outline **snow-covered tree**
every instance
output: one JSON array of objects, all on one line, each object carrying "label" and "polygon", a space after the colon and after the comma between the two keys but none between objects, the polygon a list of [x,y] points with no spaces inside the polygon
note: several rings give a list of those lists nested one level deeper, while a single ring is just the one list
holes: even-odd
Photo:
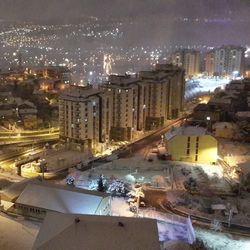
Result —
[{"label": "snow-covered tree", "polygon": [[66,184],[69,185],[74,186],[75,177],[72,176],[68,176],[66,179]]},{"label": "snow-covered tree", "polygon": [[145,196],[142,190],[142,187],[140,186],[134,186],[132,190],[128,193],[129,198],[128,201],[130,208],[131,211],[136,211],[137,215],[139,210],[140,205],[144,205],[144,202],[141,202],[141,198],[144,198]]},{"label": "snow-covered tree", "polygon": [[126,183],[121,180],[115,180],[109,185],[108,190],[108,192],[115,196],[127,196],[128,191],[129,193],[130,188],[129,184]]}]

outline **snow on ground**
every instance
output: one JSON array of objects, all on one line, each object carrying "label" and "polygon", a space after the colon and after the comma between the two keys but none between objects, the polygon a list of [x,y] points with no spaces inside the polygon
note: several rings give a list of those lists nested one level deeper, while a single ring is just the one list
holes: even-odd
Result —
[{"label": "snow on ground", "polygon": [[245,250],[249,250],[250,248],[250,241],[249,239],[241,238],[233,239],[231,235],[221,233],[212,231],[205,230],[197,228],[195,228],[197,238],[203,240],[203,241],[208,248],[210,250],[238,250],[236,249]]},{"label": "snow on ground", "polygon": [[195,95],[196,93],[205,92],[212,92],[217,88],[219,87],[224,88],[226,84],[227,84],[231,81],[229,79],[225,78],[200,78],[196,79],[187,81],[185,97],[188,98]]},{"label": "snow on ground", "polygon": [[[177,240],[181,240],[187,242],[188,242],[187,233],[188,228],[187,230],[186,220],[176,216],[174,217],[168,216],[155,210],[156,209],[149,208],[145,209],[140,209],[139,212],[138,216],[140,217],[144,217],[148,218],[157,219],[157,223],[159,235],[159,240],[162,241]],[[136,215],[129,210],[129,206],[128,204],[124,198],[119,198],[115,197],[117,198],[112,198],[111,205],[112,216],[121,216],[132,217]]]},{"label": "snow on ground", "polygon": [[221,154],[229,165],[234,166],[238,165],[242,170],[245,174],[249,172],[250,172],[250,145],[249,143],[245,143],[235,142],[227,140],[220,140],[220,156]]},{"label": "snow on ground", "polygon": [[82,172],[72,169],[69,175],[75,177],[75,186],[80,188],[93,189],[100,175],[104,175],[104,177],[110,180],[117,179],[122,180],[130,184],[134,184],[136,182],[147,184],[157,187],[165,188],[167,190],[172,189],[172,183],[174,189],[185,190],[184,183],[187,180],[191,177],[195,179],[201,191],[208,192],[230,192],[231,188],[227,181],[223,177],[223,171],[222,167],[213,165],[205,165],[189,163],[168,161],[158,160],[157,158],[150,162],[139,156],[134,157],[114,160],[113,162],[106,163],[87,171]]},{"label": "snow on ground", "polygon": [[0,217],[0,249],[7,250],[26,250],[31,249],[38,233],[39,229],[39,223],[33,223],[29,221],[23,220],[25,219],[17,220],[19,219],[14,219],[5,215],[1,214]]},{"label": "snow on ground", "polygon": [[113,197],[111,201],[111,212],[113,216],[119,216],[132,217],[135,215],[129,209],[129,205],[124,198]]},{"label": "snow on ground", "polygon": [[75,177],[75,185],[80,188],[91,189],[92,185],[97,181],[98,177],[102,174],[109,179],[119,179],[132,184],[136,182],[156,184],[155,182],[157,181],[157,185],[168,188],[170,186],[168,182],[168,171],[167,173],[168,163],[166,161],[150,162],[142,159],[138,159],[137,157],[126,159],[119,159],[109,163],[104,164],[100,166],[84,172],[78,171],[74,169],[70,171],[70,175]]},{"label": "snow on ground", "polygon": [[223,87],[230,82],[230,80],[226,78],[200,78],[196,80],[194,80],[198,82],[200,87],[199,90],[202,91],[206,92],[208,91],[212,92],[218,87]]},{"label": "snow on ground", "polygon": [[217,165],[207,165],[203,164],[187,163],[183,164],[182,162],[176,162],[173,168],[174,175],[177,188],[177,189],[181,190],[185,190],[183,183],[189,179],[189,178],[193,178],[196,182],[200,192],[206,192],[204,193],[211,192],[231,192],[231,188],[229,184],[225,179],[223,176],[223,169],[221,166]]},{"label": "snow on ground", "polygon": [[[232,194],[231,186],[223,176],[223,170],[221,166],[213,165],[205,165],[190,163],[166,161],[159,160],[156,158],[153,162],[149,162],[142,156],[137,155],[133,157],[122,159],[118,159],[83,172],[72,169],[70,175],[75,177],[75,185],[80,188],[91,189],[95,189],[97,186],[97,180],[102,173],[108,180],[119,179],[131,184],[138,182],[149,184],[162,190],[167,192],[167,197],[169,201],[190,213],[194,212],[213,219],[215,215],[211,213],[211,205],[215,204],[234,205],[238,208],[239,214],[233,216],[232,223],[247,224],[250,220],[248,209],[250,199],[247,197],[238,197],[238,199],[228,196],[220,198],[222,194]],[[186,191],[183,183],[191,178],[195,179],[197,186],[197,190],[202,194],[192,195],[187,192]],[[226,218],[222,215],[217,215],[219,220],[225,220]],[[172,183],[174,183],[172,190]]]}]

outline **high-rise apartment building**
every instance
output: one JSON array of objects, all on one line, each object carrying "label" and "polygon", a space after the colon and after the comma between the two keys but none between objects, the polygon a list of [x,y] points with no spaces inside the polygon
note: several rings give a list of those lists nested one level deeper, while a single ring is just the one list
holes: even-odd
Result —
[{"label": "high-rise apartment building", "polygon": [[209,51],[205,56],[205,71],[208,77],[209,76],[214,76],[215,62],[215,55],[214,51]]},{"label": "high-rise apartment building", "polygon": [[113,105],[110,137],[114,140],[132,140],[138,131],[153,130],[163,126],[168,119],[174,119],[178,117],[183,109],[185,87],[184,70],[178,66],[174,66],[171,64],[157,64],[154,71],[142,71],[138,73],[136,77],[126,76],[110,76],[109,82],[101,87],[104,90],[111,93]]},{"label": "high-rise apartment building", "polygon": [[82,151],[102,151],[101,147],[109,140],[110,125],[111,117],[110,110],[112,103],[110,96],[105,93],[90,86],[84,87],[72,86],[61,95],[59,101],[59,114],[60,134],[60,138],[64,140],[74,147]]},{"label": "high-rise apartment building", "polygon": [[60,98],[59,108],[60,128],[60,137],[73,145],[77,145],[81,151],[94,150],[100,151],[105,142],[112,140],[117,141],[129,141],[135,138],[137,134],[147,130],[153,130],[161,127],[165,124],[167,120],[178,118],[183,109],[185,88],[184,69],[170,64],[157,64],[154,71],[141,71],[134,77],[126,75],[122,76],[118,75],[111,75],[108,82],[100,86],[98,90],[89,86],[85,87],[79,87],[73,86],[63,93]]},{"label": "high-rise apartment building", "polygon": [[169,64],[157,64],[154,71],[143,71],[139,73],[139,78],[142,86],[141,91],[140,105],[142,112],[139,113],[139,115],[144,117],[138,120],[143,121],[143,126],[145,130],[152,130],[163,126],[168,119],[174,119],[178,117],[183,109],[185,87],[184,70],[180,67]]},{"label": "high-rise apartment building", "polygon": [[244,56],[245,50],[243,47],[231,46],[223,46],[215,49],[207,53],[207,54],[205,58],[206,62],[205,63],[205,70],[209,76],[214,76],[212,75],[219,76],[233,75],[236,74],[243,75],[244,73]]},{"label": "high-rise apartment building", "polygon": [[117,141],[129,141],[134,138],[135,134],[138,129],[137,127],[138,119],[138,101],[139,81],[137,78],[126,75],[125,76],[117,75],[110,75],[108,83],[101,86],[101,89],[106,91],[111,97],[113,107],[110,111],[112,116],[110,129],[110,138]]},{"label": "high-rise apartment building", "polygon": [[183,49],[185,50],[176,51],[172,56],[172,60],[173,64],[184,68],[186,73],[186,78],[191,77],[196,75],[200,73],[200,52],[195,50]]}]

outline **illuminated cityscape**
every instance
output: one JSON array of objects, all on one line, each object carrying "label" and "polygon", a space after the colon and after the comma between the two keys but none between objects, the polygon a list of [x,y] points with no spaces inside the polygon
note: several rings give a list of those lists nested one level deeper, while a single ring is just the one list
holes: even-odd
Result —
[{"label": "illuminated cityscape", "polygon": [[149,0],[73,0],[2,0],[0,4],[0,215],[0,250],[54,249],[66,250],[74,249],[99,250],[109,249],[140,250],[219,250],[250,249],[250,38],[248,30],[250,23],[250,2],[246,0],[160,0],[153,2]]}]

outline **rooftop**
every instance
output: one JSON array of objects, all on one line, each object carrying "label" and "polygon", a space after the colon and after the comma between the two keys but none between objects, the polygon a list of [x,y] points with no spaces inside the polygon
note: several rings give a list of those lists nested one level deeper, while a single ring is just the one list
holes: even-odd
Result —
[{"label": "rooftop", "polygon": [[215,128],[220,128],[224,129],[227,128],[232,129],[236,129],[237,127],[238,126],[234,123],[228,122],[218,122],[214,124],[213,123],[213,128],[217,129]]},{"label": "rooftop", "polygon": [[151,219],[105,216],[86,215],[60,214],[61,213],[48,212],[46,217],[41,227],[40,231],[34,244],[32,249],[52,249],[57,250],[72,249],[76,250],[80,249],[97,250],[101,250],[105,249],[114,250],[118,249],[123,250],[132,249],[155,250],[160,249],[160,245],[158,235],[157,224],[156,220]]},{"label": "rooftop", "polygon": [[113,85],[117,85],[122,86],[122,85],[126,86],[131,84],[139,82],[139,79],[135,77],[133,77],[129,75],[110,75],[109,78],[109,84]]},{"label": "rooftop", "polygon": [[210,104],[198,104],[194,109],[194,111],[208,111],[212,112],[219,111],[221,110],[217,108],[216,105]]},{"label": "rooftop", "polygon": [[167,141],[171,140],[174,137],[179,135],[190,136],[200,136],[205,135],[207,134],[207,130],[205,128],[193,126],[187,126],[189,127],[182,126],[184,127],[181,127],[173,129],[165,134],[165,137]]},{"label": "rooftop", "polygon": [[71,86],[71,87],[64,91],[62,95],[61,96],[62,99],[73,99],[77,98],[82,99],[86,99],[92,96],[97,95],[102,93],[103,92],[99,90],[94,88],[91,86],[87,86],[83,87],[79,86]]},{"label": "rooftop", "polygon": [[106,194],[99,192],[75,188],[71,188],[58,185],[40,184],[28,184],[15,203],[36,207],[41,208],[48,210],[64,213],[90,214],[94,214],[97,209],[103,198],[110,196]]}]

